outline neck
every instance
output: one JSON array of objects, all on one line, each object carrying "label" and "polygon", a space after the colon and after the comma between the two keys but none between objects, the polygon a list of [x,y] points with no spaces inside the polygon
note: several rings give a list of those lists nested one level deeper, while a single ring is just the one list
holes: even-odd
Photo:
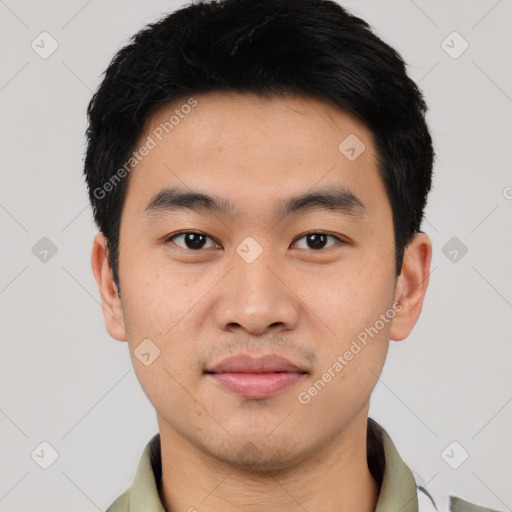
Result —
[{"label": "neck", "polygon": [[321,510],[325,512],[374,512],[379,497],[379,488],[368,467],[366,438],[367,418],[366,413],[357,418],[339,435],[320,450],[293,466],[286,469],[264,474],[238,469],[215,458],[191,443],[159,418],[162,464],[161,499],[167,512],[189,511],[194,512],[233,512],[241,510],[248,512],[303,512],[307,510]]}]

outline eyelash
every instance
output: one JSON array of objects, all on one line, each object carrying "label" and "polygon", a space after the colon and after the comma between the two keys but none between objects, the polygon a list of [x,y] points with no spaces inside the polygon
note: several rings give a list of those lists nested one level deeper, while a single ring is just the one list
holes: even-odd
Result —
[{"label": "eyelash", "polygon": [[[318,235],[324,235],[333,238],[337,241],[338,245],[345,245],[347,242],[336,236],[331,234],[319,231],[312,231],[304,234],[295,239],[294,243],[299,240],[313,234]],[[200,235],[204,236],[217,243],[213,238],[201,232],[191,231],[183,231],[169,236],[164,239],[164,243],[175,243],[171,241],[176,237],[189,234]],[[178,246],[179,248],[184,250],[188,252],[203,252],[209,249],[213,249],[215,248],[199,249],[191,249]],[[336,244],[330,246],[326,248],[316,249],[301,249],[304,250],[308,250],[312,252],[320,252],[323,250],[328,249],[335,246]]]}]

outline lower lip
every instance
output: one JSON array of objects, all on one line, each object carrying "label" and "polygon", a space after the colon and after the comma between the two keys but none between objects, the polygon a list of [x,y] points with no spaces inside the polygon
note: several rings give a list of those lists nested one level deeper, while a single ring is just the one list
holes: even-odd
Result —
[{"label": "lower lip", "polygon": [[282,372],[278,373],[227,373],[209,374],[217,382],[230,390],[247,398],[265,398],[273,395],[296,382],[306,374],[291,372]]}]

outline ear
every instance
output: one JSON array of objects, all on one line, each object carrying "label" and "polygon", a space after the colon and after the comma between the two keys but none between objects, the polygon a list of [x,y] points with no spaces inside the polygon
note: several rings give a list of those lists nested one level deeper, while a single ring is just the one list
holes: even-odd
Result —
[{"label": "ear", "polygon": [[397,280],[395,291],[394,303],[400,304],[401,308],[397,309],[397,313],[393,320],[390,332],[390,339],[397,341],[403,340],[410,334],[420,315],[429,281],[431,257],[432,255],[432,244],[430,238],[425,233],[416,233],[411,241],[405,248],[402,269],[401,273]]},{"label": "ear", "polygon": [[94,276],[99,290],[106,327],[111,337],[119,341],[127,341],[126,331],[120,298],[113,277],[113,273],[108,260],[108,251],[106,243],[106,239],[101,231],[94,237],[91,258],[91,264]]}]

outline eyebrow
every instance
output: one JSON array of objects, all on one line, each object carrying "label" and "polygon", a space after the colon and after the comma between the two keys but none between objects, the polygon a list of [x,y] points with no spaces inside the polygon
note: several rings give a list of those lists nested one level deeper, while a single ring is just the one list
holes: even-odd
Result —
[{"label": "eyebrow", "polygon": [[[329,186],[327,187],[317,188],[302,195],[291,197],[283,200],[275,206],[273,214],[276,221],[280,221],[290,214],[298,214],[316,210],[325,211],[333,211],[341,215],[355,217],[361,217],[365,215],[366,209],[363,203],[356,195],[346,188],[337,186]],[[156,217],[173,212],[187,210],[195,211],[201,213],[209,213],[218,214],[233,219],[237,213],[232,203],[225,199],[217,196],[175,187],[162,189],[151,198],[144,211],[145,217]]]}]

